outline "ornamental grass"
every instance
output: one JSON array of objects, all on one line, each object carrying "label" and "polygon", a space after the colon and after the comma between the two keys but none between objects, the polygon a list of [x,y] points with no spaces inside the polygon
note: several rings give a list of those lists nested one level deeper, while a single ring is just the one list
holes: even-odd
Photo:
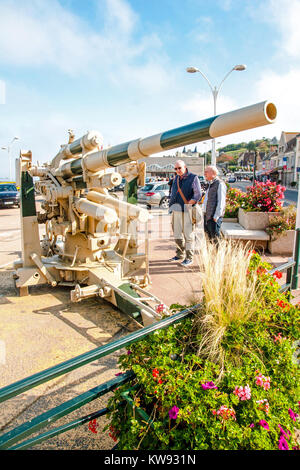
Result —
[{"label": "ornamental grass", "polygon": [[256,272],[249,278],[250,250],[250,245],[234,242],[230,240],[222,239],[217,243],[203,243],[199,259],[200,271],[199,275],[202,286],[203,294],[202,306],[194,319],[194,329],[192,335],[201,334],[201,340],[197,346],[197,354],[206,356],[209,360],[216,361],[223,365],[224,353],[221,343],[228,327],[234,325],[238,325],[246,322],[256,314],[257,304],[262,301],[263,290],[258,285]]}]

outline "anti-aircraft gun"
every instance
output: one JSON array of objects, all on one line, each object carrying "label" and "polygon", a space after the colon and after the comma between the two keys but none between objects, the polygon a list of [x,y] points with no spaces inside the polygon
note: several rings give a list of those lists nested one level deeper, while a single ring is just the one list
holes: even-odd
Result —
[{"label": "anti-aircraft gun", "polygon": [[[18,165],[19,183],[21,190],[22,259],[15,264],[15,279],[21,295],[27,295],[29,286],[47,283],[52,286],[66,285],[75,287],[71,291],[71,301],[78,301],[95,295],[106,299],[121,310],[133,316],[146,325],[162,317],[155,307],[161,301],[144,290],[150,282],[149,274],[148,241],[146,236],[144,252],[140,253],[137,236],[139,225],[148,223],[149,211],[136,205],[137,199],[136,194],[138,184],[143,185],[145,177],[145,163],[138,161],[156,153],[260,126],[274,122],[277,114],[275,104],[266,101],[206,119],[142,139],[138,139],[103,149],[102,138],[98,132],[92,130],[78,140],[69,130],[69,141],[48,164],[33,165],[31,151],[21,151]],[[109,189],[120,184],[122,176],[126,179],[126,201],[109,194]],[[43,197],[42,212],[36,212],[33,177],[38,177],[35,187]],[[45,236],[40,241],[39,224],[44,225]],[[115,170],[126,164],[123,175]]]}]

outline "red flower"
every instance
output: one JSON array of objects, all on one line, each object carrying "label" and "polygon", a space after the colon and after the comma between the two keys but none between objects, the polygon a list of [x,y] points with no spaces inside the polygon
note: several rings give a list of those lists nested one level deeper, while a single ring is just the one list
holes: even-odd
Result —
[{"label": "red flower", "polygon": [[99,426],[96,421],[96,419],[92,420],[89,423],[88,429],[92,432],[96,434],[97,432],[97,427]]},{"label": "red flower", "polygon": [[282,272],[279,272],[278,270],[274,272],[273,275],[274,276],[278,278],[278,279],[282,278]]},{"label": "red flower", "polygon": [[264,274],[268,271],[266,269],[260,266],[259,266],[256,271],[258,275],[263,274]]},{"label": "red flower", "polygon": [[156,367],[154,370],[153,368],[152,374],[154,378],[157,378],[159,375],[159,371]]}]

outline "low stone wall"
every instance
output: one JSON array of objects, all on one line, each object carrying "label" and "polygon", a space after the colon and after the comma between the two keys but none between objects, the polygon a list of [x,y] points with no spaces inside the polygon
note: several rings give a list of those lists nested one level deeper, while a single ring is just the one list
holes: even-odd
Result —
[{"label": "low stone wall", "polygon": [[286,255],[291,255],[293,254],[295,239],[295,235],[296,231],[294,230],[290,230],[288,231],[287,231],[281,236],[277,239],[273,241],[269,241],[268,244],[268,250],[269,250],[271,254]]},{"label": "low stone wall", "polygon": [[249,212],[245,211],[241,208],[239,208],[238,216],[238,220],[240,225],[247,230],[265,230],[269,224],[272,218],[281,214],[280,212]]}]

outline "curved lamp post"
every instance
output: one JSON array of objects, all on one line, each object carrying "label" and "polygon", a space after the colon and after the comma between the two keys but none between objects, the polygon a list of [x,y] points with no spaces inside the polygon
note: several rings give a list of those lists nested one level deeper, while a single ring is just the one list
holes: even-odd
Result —
[{"label": "curved lamp post", "polygon": [[[242,71],[246,69],[246,65],[240,64],[238,64],[233,67],[224,77],[217,88],[215,85],[214,88],[204,73],[199,69],[191,66],[186,68],[187,73],[192,73],[199,72],[207,82],[211,90],[213,95],[214,107],[214,115],[216,115],[216,106],[218,94],[222,85],[228,76],[234,71]],[[215,139],[212,139],[212,159],[211,163],[212,165],[216,165]]]},{"label": "curved lamp post", "polygon": [[1,147],[2,150],[7,150],[8,154],[9,166],[9,180],[12,181],[11,166],[11,158],[10,149],[12,145],[15,140],[19,140],[19,137],[15,136],[12,140],[7,147]]}]

